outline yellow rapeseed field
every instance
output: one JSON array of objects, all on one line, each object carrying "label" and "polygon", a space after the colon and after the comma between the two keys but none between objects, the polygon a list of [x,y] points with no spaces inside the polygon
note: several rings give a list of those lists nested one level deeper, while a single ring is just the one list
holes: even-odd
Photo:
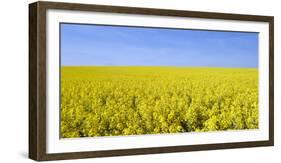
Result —
[{"label": "yellow rapeseed field", "polygon": [[109,66],[63,66],[61,69],[61,137],[66,138],[83,137],[104,136],[127,135],[152,134],[165,133],[198,132],[226,130],[258,129],[258,70],[254,68],[207,68],[173,67]]}]

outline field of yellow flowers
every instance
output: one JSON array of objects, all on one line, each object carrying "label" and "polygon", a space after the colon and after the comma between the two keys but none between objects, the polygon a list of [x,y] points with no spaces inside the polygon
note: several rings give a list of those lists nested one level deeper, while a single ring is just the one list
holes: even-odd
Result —
[{"label": "field of yellow flowers", "polygon": [[168,67],[108,66],[63,66],[61,69],[61,134],[62,138],[88,137],[101,136],[130,135],[167,133],[198,132],[227,130],[258,129],[258,70],[253,68],[198,68],[176,67]]}]

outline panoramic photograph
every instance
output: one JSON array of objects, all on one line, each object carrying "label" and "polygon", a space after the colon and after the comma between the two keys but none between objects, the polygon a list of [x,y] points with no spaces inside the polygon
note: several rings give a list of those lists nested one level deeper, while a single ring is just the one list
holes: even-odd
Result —
[{"label": "panoramic photograph", "polygon": [[67,138],[115,136],[180,133],[197,132],[215,132],[239,130],[251,130],[259,128],[258,92],[258,33],[252,32],[240,32],[182,29],[99,25],[83,24],[74,24],[60,23],[60,138]]}]

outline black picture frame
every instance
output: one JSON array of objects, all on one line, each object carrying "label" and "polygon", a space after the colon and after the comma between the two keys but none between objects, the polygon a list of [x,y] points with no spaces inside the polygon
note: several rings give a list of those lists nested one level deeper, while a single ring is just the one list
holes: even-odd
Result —
[{"label": "black picture frame", "polygon": [[[39,161],[48,160],[74,159],[83,158],[117,156],[130,155],[151,154],[160,153],[181,152],[207,150],[237,148],[267,146],[274,146],[274,17],[270,16],[246,15],[206,12],[159,9],[113,6],[69,3],[47,2],[36,2],[29,5],[29,158]],[[49,9],[70,10],[96,12],[117,13],[132,14],[165,16],[216,19],[233,20],[246,21],[265,22],[269,23],[269,86],[269,141],[258,141],[231,143],[212,144],[200,145],[189,145],[161,147],[130,149],[114,150],[99,151],[83,152],[79,151],[75,152],[50,154],[46,152],[46,70],[46,11]]]}]

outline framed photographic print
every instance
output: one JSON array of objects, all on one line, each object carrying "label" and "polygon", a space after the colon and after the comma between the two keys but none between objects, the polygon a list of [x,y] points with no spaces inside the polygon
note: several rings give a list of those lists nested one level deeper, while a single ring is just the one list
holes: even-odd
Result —
[{"label": "framed photographic print", "polygon": [[273,42],[274,18],[270,16],[247,15],[144,8],[49,2],[37,2],[29,5],[29,158],[36,160],[51,160],[130,155],[236,148],[266,146],[274,146],[274,126],[273,99],[274,93],[273,66]]}]

